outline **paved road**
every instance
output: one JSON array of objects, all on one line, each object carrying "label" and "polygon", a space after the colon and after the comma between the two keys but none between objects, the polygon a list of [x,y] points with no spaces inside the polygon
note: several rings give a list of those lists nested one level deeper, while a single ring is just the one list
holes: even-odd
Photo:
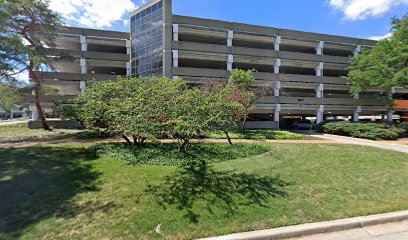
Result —
[{"label": "paved road", "polygon": [[396,151],[406,153],[408,153],[408,145],[400,144],[393,142],[389,144],[390,143],[383,142],[379,142],[363,139],[354,138],[341,136],[326,134],[322,134],[324,135],[313,135],[313,137],[329,140],[335,141],[339,143],[352,144],[366,146],[374,147],[383,149]]},{"label": "paved road", "polygon": [[290,240],[408,240],[408,221],[401,221],[403,222],[398,222],[371,226],[355,229],[343,231],[324,234],[320,234],[297,238],[287,239]]}]

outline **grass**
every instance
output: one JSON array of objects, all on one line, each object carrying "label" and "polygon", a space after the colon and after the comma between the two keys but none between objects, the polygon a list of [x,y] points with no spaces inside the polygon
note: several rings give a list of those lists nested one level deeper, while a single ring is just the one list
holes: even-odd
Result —
[{"label": "grass", "polygon": [[[233,160],[218,162],[210,165],[200,162],[182,167],[132,164],[127,161],[107,155],[97,153],[84,144],[57,144],[23,148],[0,148],[0,239],[188,239],[312,222],[408,209],[408,163],[406,154],[360,146],[337,144],[314,145],[310,144],[275,144],[259,143],[259,148],[268,148],[268,151],[249,157],[232,156]],[[265,190],[273,190],[271,194],[262,194]],[[189,213],[197,217],[194,223]],[[180,208],[180,202],[186,205]]]},{"label": "grass", "polygon": [[[230,138],[233,139],[246,139],[267,140],[302,140],[307,139],[302,135],[286,131],[274,130],[243,130],[245,131],[233,132],[229,133]],[[216,132],[209,134],[208,138],[222,139],[226,139],[225,133],[221,132]]]},{"label": "grass", "polygon": [[30,129],[27,127],[27,123],[19,123],[11,125],[4,126],[0,126],[0,143],[14,142],[33,141],[47,141],[69,139],[88,139],[107,138],[103,134],[91,131],[76,130],[56,129],[50,131],[46,131],[42,129]]}]

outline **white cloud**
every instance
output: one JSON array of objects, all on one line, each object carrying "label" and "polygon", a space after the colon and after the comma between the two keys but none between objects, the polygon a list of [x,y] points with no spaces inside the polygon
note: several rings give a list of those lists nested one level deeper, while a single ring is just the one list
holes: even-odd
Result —
[{"label": "white cloud", "polygon": [[96,28],[111,27],[114,22],[119,20],[124,21],[123,16],[128,13],[136,9],[138,7],[130,0],[50,0],[50,8],[59,13],[65,18],[70,21],[75,22],[87,27]]},{"label": "white cloud", "polygon": [[384,14],[394,7],[400,5],[408,5],[408,0],[329,0],[329,5],[335,9],[343,12],[345,20],[353,20],[351,21],[361,20],[365,19],[369,17],[375,17],[380,16]]},{"label": "white cloud", "polygon": [[378,40],[376,41],[386,39],[391,37],[392,35],[392,33],[387,33],[387,34],[380,36],[372,36],[368,38],[372,40]]}]

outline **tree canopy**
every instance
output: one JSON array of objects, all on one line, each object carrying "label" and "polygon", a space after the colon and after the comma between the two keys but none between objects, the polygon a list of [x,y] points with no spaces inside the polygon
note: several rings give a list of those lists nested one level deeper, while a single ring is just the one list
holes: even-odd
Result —
[{"label": "tree canopy", "polygon": [[34,93],[34,98],[39,117],[44,129],[50,130],[45,120],[40,102],[39,90],[41,82],[33,73],[34,70],[44,68],[42,67],[52,68],[53,64],[52,59],[48,57],[48,52],[47,48],[51,48],[55,47],[55,39],[57,35],[57,31],[62,25],[62,21],[59,15],[51,10],[48,5],[48,1],[40,0],[0,0],[0,80],[4,81],[6,80],[15,79],[16,74],[24,71],[28,71],[35,84]]},{"label": "tree canopy", "polygon": [[357,93],[365,91],[371,87],[381,88],[385,92],[394,87],[408,87],[408,14],[401,19],[394,18],[392,21],[392,37],[380,41],[370,50],[365,50],[360,54],[352,59],[347,78],[350,82],[352,87],[351,90],[353,93]]}]

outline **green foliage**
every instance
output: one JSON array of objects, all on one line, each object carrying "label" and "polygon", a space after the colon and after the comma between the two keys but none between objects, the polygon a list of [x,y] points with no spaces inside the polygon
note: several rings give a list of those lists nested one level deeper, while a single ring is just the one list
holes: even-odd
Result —
[{"label": "green foliage", "polygon": [[3,84],[0,83],[0,108],[8,112],[12,110],[16,107],[17,104],[21,103],[22,99],[22,96],[19,90],[16,86]]},{"label": "green foliage", "polygon": [[49,9],[48,1],[40,0],[16,0],[10,1],[4,0],[0,0],[0,56],[0,78],[7,79],[14,78],[16,74],[24,70],[38,68],[45,64],[52,66],[51,60],[47,56],[47,51],[44,45],[51,47],[55,46],[56,30],[62,26],[62,21],[59,15]]},{"label": "green foliage", "polygon": [[197,160],[212,163],[233,160],[239,158],[249,157],[264,153],[271,149],[271,145],[262,143],[246,144],[236,144],[230,147],[228,144],[212,143],[195,143],[190,145],[188,153],[180,153],[178,144],[174,143],[152,144],[148,144],[144,146],[140,146],[136,148],[122,143],[99,143],[91,146],[92,150],[99,154],[106,154],[115,158],[118,159],[127,161],[133,164],[141,164],[167,166],[178,166],[183,164],[187,161]]},{"label": "green foliage", "polygon": [[187,152],[187,146],[191,138],[204,135],[211,130],[221,130],[226,132],[237,128],[239,120],[246,116],[248,109],[247,105],[252,94],[248,91],[229,84],[216,84],[202,88],[188,87],[186,81],[179,78],[174,79],[151,77],[153,78],[121,78],[113,82],[96,82],[87,88],[82,96],[76,99],[76,109],[67,106],[69,111],[65,116],[71,116],[83,123],[88,129],[101,129],[115,135],[122,135],[128,143],[132,144],[129,137],[133,138],[133,145],[142,145],[147,141],[157,142],[158,138],[168,137],[178,139],[180,144],[180,151]]},{"label": "green foliage", "polygon": [[406,15],[401,19],[393,19],[392,36],[388,39],[380,40],[373,49],[364,51],[356,57],[351,60],[351,64],[347,78],[350,82],[352,86],[351,92],[358,93],[366,90],[371,87],[375,87],[380,88],[386,91],[393,87],[408,87],[408,15]]},{"label": "green foliage", "polygon": [[326,123],[328,124],[323,125],[324,132],[326,133],[339,135],[348,136],[359,138],[363,138],[375,140],[393,140],[397,139],[403,135],[406,131],[402,129],[389,124],[371,123],[361,123],[339,122]]},{"label": "green foliage", "polygon": [[254,77],[252,73],[257,71],[254,69],[245,71],[245,70],[238,69],[234,69],[230,71],[230,75],[229,82],[230,83],[233,85],[234,85],[239,88],[248,88],[253,84],[256,82]]}]

